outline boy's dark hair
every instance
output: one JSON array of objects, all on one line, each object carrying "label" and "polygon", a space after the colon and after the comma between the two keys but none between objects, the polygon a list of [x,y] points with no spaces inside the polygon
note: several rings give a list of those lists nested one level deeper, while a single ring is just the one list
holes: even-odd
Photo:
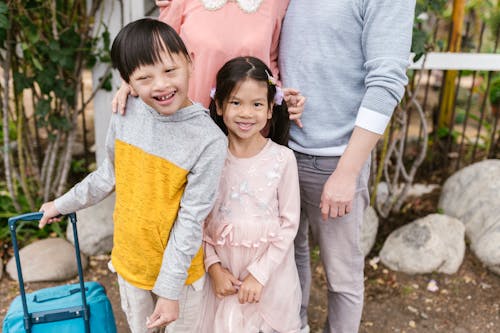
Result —
[{"label": "boy's dark hair", "polygon": [[[259,59],[254,57],[247,56],[234,58],[224,64],[222,68],[218,71],[216,79],[216,89],[214,97],[210,104],[210,114],[216,123],[223,131],[227,136],[228,132],[221,116],[217,115],[216,106],[224,107],[232,92],[239,83],[248,78],[258,81],[266,82],[268,89],[268,93],[267,97],[268,105],[273,101],[276,94],[276,85],[269,82],[268,74],[272,73],[268,66]],[[270,122],[268,138],[279,144],[288,145],[290,122],[286,103],[283,99],[281,105],[274,104],[272,115]]]},{"label": "boy's dark hair", "polygon": [[166,51],[169,55],[176,54],[183,54],[190,62],[190,57],[185,45],[175,30],[168,25],[158,20],[149,18],[143,18],[130,23],[120,30],[113,42],[111,49],[111,58],[113,67],[118,69],[122,78],[128,83],[131,75],[137,68],[143,65],[152,65],[161,61],[161,53]]}]

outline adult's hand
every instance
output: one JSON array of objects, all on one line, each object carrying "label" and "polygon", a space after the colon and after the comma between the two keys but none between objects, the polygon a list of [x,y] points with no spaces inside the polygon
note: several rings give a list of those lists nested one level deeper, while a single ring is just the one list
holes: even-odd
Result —
[{"label": "adult's hand", "polygon": [[120,112],[121,115],[125,114],[125,108],[127,99],[129,94],[136,96],[135,92],[131,89],[130,85],[124,82],[123,81],[120,87],[116,93],[112,101],[112,111],[113,113]]},{"label": "adult's hand", "polygon": [[284,100],[287,104],[288,110],[290,116],[290,120],[292,120],[296,123],[298,127],[302,128],[303,125],[300,119],[304,110],[304,106],[306,99],[298,90],[291,88],[283,88],[283,94]]},{"label": "adult's hand", "polygon": [[321,198],[320,207],[323,220],[327,220],[330,217],[334,218],[343,216],[349,213],[351,210],[356,187],[357,174],[350,172],[343,172],[342,170],[336,169],[328,179],[324,186]]},{"label": "adult's hand", "polygon": [[161,7],[165,7],[169,6],[172,0],[156,0],[155,2],[156,6]]}]

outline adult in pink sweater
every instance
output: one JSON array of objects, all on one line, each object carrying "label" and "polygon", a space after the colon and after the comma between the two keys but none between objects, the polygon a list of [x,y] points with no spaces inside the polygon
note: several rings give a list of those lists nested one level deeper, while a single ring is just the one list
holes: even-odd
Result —
[{"label": "adult in pink sweater", "polygon": [[[210,103],[210,90],[215,84],[216,72],[229,60],[238,56],[253,56],[260,59],[269,66],[274,77],[279,77],[278,64],[278,49],[281,26],[289,1],[290,0],[163,0],[155,2],[160,9],[159,19],[173,27],[179,34],[185,43],[193,61],[194,69],[190,82],[189,95],[192,100],[208,107]],[[305,99],[296,89],[286,88],[282,90],[291,118],[301,127],[300,117],[302,113]],[[131,90],[127,85],[123,84],[113,101],[113,110],[123,112],[126,98]]]}]

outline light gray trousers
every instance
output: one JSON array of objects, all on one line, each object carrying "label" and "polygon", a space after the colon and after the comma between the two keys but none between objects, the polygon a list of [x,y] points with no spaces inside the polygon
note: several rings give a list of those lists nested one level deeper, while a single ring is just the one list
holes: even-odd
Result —
[{"label": "light gray trousers", "polygon": [[319,204],[324,184],[336,168],[339,157],[323,157],[306,155],[296,152],[298,166],[301,196],[301,219],[298,233],[295,239],[295,255],[302,291],[301,317],[303,326],[307,325],[307,309],[309,302],[311,279],[310,252],[308,234],[310,229],[315,242],[319,243],[320,251],[320,257],[326,273],[328,294],[328,317],[324,333],[358,333],[363,306],[364,284],[364,257],[360,248],[360,234],[364,211],[369,204],[368,181],[370,170],[370,162],[365,163],[358,178],[351,212],[343,217],[331,218],[326,221],[322,220]]}]

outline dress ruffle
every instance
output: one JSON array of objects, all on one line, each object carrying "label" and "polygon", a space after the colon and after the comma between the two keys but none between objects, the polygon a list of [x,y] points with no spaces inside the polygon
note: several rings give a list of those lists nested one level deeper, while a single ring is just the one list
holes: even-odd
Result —
[{"label": "dress ruffle", "polygon": [[214,246],[222,246],[227,245],[235,247],[257,248],[263,245],[269,245],[269,243],[278,242],[284,239],[280,236],[273,232],[268,232],[267,236],[259,238],[257,241],[244,239],[239,241],[234,241],[234,224],[228,223],[219,225],[215,233],[216,237],[214,239],[207,234],[209,233],[204,233],[204,241]]}]

